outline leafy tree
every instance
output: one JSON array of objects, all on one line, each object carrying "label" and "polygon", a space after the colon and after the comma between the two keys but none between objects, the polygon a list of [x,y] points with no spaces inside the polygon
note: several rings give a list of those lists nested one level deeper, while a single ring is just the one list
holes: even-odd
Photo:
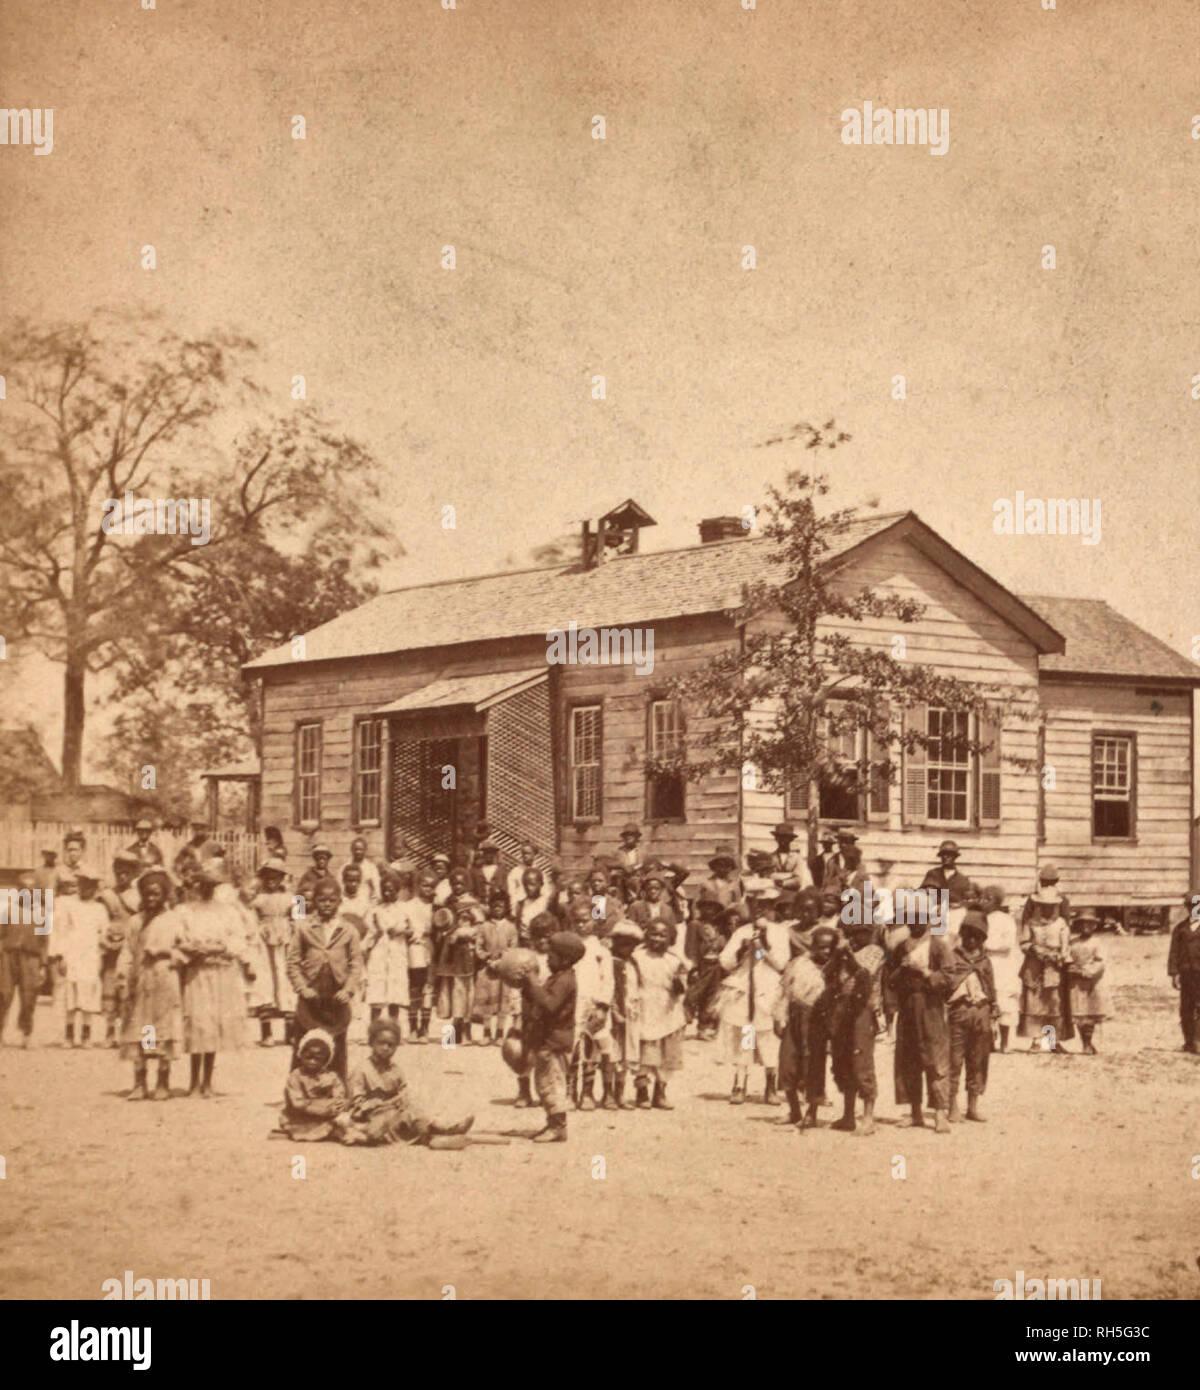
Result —
[{"label": "leafy tree", "polygon": [[[301,407],[274,418],[245,369],[255,345],[231,333],[187,340],[153,320],[136,320],[105,314],[88,323],[39,328],[19,321],[0,343],[8,372],[9,403],[0,420],[0,482],[6,486],[6,506],[0,513],[0,631],[34,645],[64,666],[63,778],[69,786],[79,784],[85,722],[85,682],[89,674],[107,672],[119,697],[172,702],[198,727],[252,734],[236,666],[263,646],[323,621],[370,592],[351,578],[378,565],[390,539],[378,518],[377,465],[369,453]],[[212,529],[205,545],[186,534],[132,534],[105,528],[107,500],[135,498],[207,500]],[[216,428],[235,418],[250,421],[229,447]],[[142,710],[142,732],[162,727]]]},{"label": "leafy tree", "polygon": [[[750,585],[732,616],[744,638],[723,650],[701,667],[670,682],[670,691],[698,721],[686,745],[645,764],[647,775],[697,778],[731,769],[780,795],[793,786],[807,787],[808,852],[815,853],[819,828],[819,790],[822,783],[866,794],[873,778],[894,782],[903,753],[932,742],[927,733],[895,718],[898,712],[923,703],[979,714],[976,728],[1009,715],[1031,717],[1018,691],[1010,687],[962,680],[855,639],[854,625],[866,619],[886,619],[900,626],[916,623],[925,611],[919,602],[891,592],[852,587],[833,561],[861,514],[854,507],[820,513],[817,502],[830,491],[827,474],[793,470],[784,489],[768,488],[769,501],[760,511],[760,531],[772,544],[772,562],[780,568],[778,580]],[[801,424],[765,443],[800,438],[807,449],[834,448],[850,439],[830,422],[821,428]],[[839,755],[839,737],[845,733],[874,750],[872,758],[848,762]],[[954,739],[955,749],[976,754],[991,748],[976,737]],[[1028,769],[1029,761],[1007,756],[1006,762]]]}]

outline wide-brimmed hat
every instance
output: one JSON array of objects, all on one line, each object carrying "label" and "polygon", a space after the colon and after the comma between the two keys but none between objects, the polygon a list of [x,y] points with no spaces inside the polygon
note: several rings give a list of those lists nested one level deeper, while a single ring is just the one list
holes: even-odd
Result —
[{"label": "wide-brimmed hat", "polygon": [[499,844],[490,838],[481,842],[478,847],[481,853],[492,852],[499,852],[500,848]]},{"label": "wide-brimmed hat", "polygon": [[641,941],[645,938],[642,929],[633,921],[626,919],[622,919],[613,926],[609,934],[613,938],[622,937]]},{"label": "wide-brimmed hat", "polygon": [[855,843],[859,840],[856,833],[848,827],[842,827],[838,829],[836,838],[839,842],[846,843]]},{"label": "wide-brimmed hat", "polygon": [[1060,876],[1059,871],[1055,865],[1051,864],[1046,864],[1040,868],[1038,874],[1039,882],[1043,884],[1054,884],[1059,882]]},{"label": "wide-brimmed hat", "polygon": [[946,839],[941,842],[936,852],[938,857],[948,854],[958,857],[961,855],[961,850],[955,841],[951,839]]},{"label": "wide-brimmed hat", "polygon": [[782,822],[775,825],[772,832],[773,836],[780,838],[796,838],[796,832],[795,827],[790,823],[786,822]]},{"label": "wide-brimmed hat", "polygon": [[140,865],[141,861],[137,855],[131,851],[126,849],[120,849],[113,856],[113,865],[124,864],[135,866]]},{"label": "wide-brimmed hat", "polygon": [[1073,926],[1082,922],[1092,922],[1098,925],[1101,919],[1096,911],[1085,907],[1074,911],[1071,918],[1071,925]]},{"label": "wide-brimmed hat", "polygon": [[143,817],[135,822],[134,830],[140,830],[145,829],[154,831],[154,824],[149,818]]},{"label": "wide-brimmed hat", "polygon": [[323,854],[332,857],[332,849],[322,842],[318,842],[310,847],[310,854],[314,857],[319,854]]},{"label": "wide-brimmed hat", "polygon": [[821,844],[831,844],[836,843],[837,835],[831,827],[827,827],[820,832],[819,839]]},{"label": "wide-brimmed hat", "polygon": [[737,865],[737,857],[733,845],[727,842],[722,842],[717,844],[713,854],[708,861],[709,867],[715,869],[722,864]]},{"label": "wide-brimmed hat", "polygon": [[959,937],[969,930],[979,933],[981,939],[986,940],[989,928],[986,916],[982,912],[975,910],[968,910],[964,915],[959,926]]},{"label": "wide-brimmed hat", "polygon": [[621,837],[632,835],[640,839],[642,835],[641,827],[634,823],[627,823],[621,829],[620,833]]},{"label": "wide-brimmed hat", "polygon": [[270,872],[285,876],[288,870],[285,861],[272,857],[263,862],[259,870],[260,874]]}]

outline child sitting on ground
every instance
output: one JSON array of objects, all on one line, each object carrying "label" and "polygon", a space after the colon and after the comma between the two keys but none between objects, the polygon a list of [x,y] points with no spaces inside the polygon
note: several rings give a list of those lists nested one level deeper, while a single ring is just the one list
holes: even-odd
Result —
[{"label": "child sitting on ground", "polygon": [[333,1036],[321,1029],[311,1029],[301,1038],[297,1050],[298,1062],[287,1078],[284,1095],[285,1100],[277,1132],[293,1140],[310,1142],[340,1139],[350,1122],[345,1084],[332,1066],[335,1048]]},{"label": "child sitting on ground", "polygon": [[399,1024],[391,1019],[378,1018],[371,1023],[368,1036],[371,1053],[351,1074],[349,1086],[350,1100],[348,1118],[339,1135],[343,1143],[377,1145],[404,1142],[416,1144],[427,1142],[435,1135],[464,1135],[471,1127],[475,1116],[469,1115],[454,1122],[429,1117],[412,1103],[404,1077],[392,1059],[401,1039]]}]

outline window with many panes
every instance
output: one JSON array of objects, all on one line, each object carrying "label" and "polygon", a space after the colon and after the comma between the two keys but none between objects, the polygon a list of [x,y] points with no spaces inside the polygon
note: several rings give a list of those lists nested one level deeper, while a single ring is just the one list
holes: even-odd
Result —
[{"label": "window with many panes", "polygon": [[320,823],[322,727],[319,722],[300,724],[297,731],[296,788],[297,817],[300,824]]},{"label": "window with many panes", "polygon": [[[837,764],[837,772],[824,772],[819,781],[819,805],[822,821],[858,821],[862,816],[858,779],[859,769],[863,754],[864,731],[856,727],[843,728],[838,732],[832,732],[826,723],[824,739],[827,751]],[[835,718],[843,716],[847,712],[841,704],[828,707]]]},{"label": "window with many panes", "polygon": [[601,770],[602,748],[602,711],[599,705],[575,706],[570,713],[570,734],[569,738],[571,819],[575,822],[600,819],[602,783]]},{"label": "window with many panes", "polygon": [[968,746],[970,739],[970,712],[950,710],[931,705],[928,709],[928,726],[929,741],[926,747],[926,789],[928,822],[964,826],[970,824],[970,812],[972,804],[972,757]]},{"label": "window with many panes", "polygon": [[[678,701],[667,699],[650,700],[648,712],[648,752],[652,759],[664,760],[680,753],[684,746],[684,726],[681,706]],[[682,820],[684,816],[684,798],[685,780],[682,773],[669,773],[647,779],[647,820]]]},{"label": "window with many panes", "polygon": [[1132,839],[1135,832],[1135,742],[1132,735],[1106,734],[1092,734],[1092,785],[1093,833],[1096,839]]},{"label": "window with many panes", "polygon": [[363,719],[355,724],[354,759],[354,803],[356,824],[379,824],[381,816],[382,798],[382,772],[383,720]]}]

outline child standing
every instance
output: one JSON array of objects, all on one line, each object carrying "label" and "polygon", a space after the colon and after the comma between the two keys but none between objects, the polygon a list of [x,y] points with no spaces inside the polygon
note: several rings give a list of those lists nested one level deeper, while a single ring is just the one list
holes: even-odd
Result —
[{"label": "child standing", "polygon": [[181,925],[178,912],[167,907],[172,881],[165,869],[150,869],[141,874],[137,883],[141,908],[130,923],[117,967],[117,990],[121,1013],[121,1056],[134,1064],[134,1082],[128,1100],[149,1100],[146,1083],[148,1062],[152,1058],[158,1062],[154,1100],[169,1100],[169,1068],[183,1042],[184,1030],[180,968],[186,960],[180,949]]},{"label": "child standing", "polygon": [[979,1100],[986,1088],[989,1058],[992,1048],[993,1019],[997,1012],[996,993],[991,959],[986,947],[989,930],[988,920],[981,911],[969,909],[960,922],[958,943],[955,949],[955,973],[959,980],[948,998],[950,1122],[958,1123],[962,1117],[958,1104],[958,1085],[964,1062],[966,1070],[967,1120],[981,1122],[983,1118],[979,1113]]},{"label": "child standing", "polygon": [[[437,993],[437,1011],[440,1018],[451,1020],[455,1043],[466,1045],[471,1043],[470,1022],[473,1011],[474,980],[476,964],[476,945],[483,916],[482,909],[463,892],[461,901],[452,900],[434,914],[434,965]],[[457,879],[461,872],[456,870],[453,878]]]},{"label": "child standing", "polygon": [[[287,957],[288,976],[297,993],[296,1028],[302,1035],[314,1028],[326,1030],[334,1042],[333,1067],[341,1078],[346,1074],[346,1036],[352,1018],[352,1002],[357,996],[363,973],[362,949],[357,930],[338,915],[340,888],[335,878],[318,879],[312,889],[316,913],[296,922]],[[293,1068],[299,1065],[299,1046],[293,1054]]]},{"label": "child standing", "polygon": [[621,921],[614,926],[609,935],[613,975],[613,1003],[611,1013],[611,1029],[613,1040],[613,1060],[606,1064],[611,1070],[603,1106],[607,1109],[634,1109],[634,1101],[626,1098],[626,1083],[632,1077],[636,1089],[644,1094],[645,1082],[639,1089],[636,1084],[640,1076],[640,1059],[641,983],[637,966],[632,957],[643,940],[643,931],[633,921]]},{"label": "child standing", "polygon": [[595,1109],[594,1082],[598,1063],[602,1068],[602,1104],[608,1100],[614,1050],[610,1020],[613,986],[612,956],[608,948],[594,932],[594,928],[604,928],[607,936],[607,922],[594,920],[587,900],[576,900],[569,910],[568,929],[580,937],[584,945],[584,955],[575,967],[577,1001],[576,1012],[576,1042],[573,1054],[570,1082],[573,1091],[578,1079],[577,1106],[581,1111]]},{"label": "child standing", "polygon": [[982,905],[987,924],[987,950],[991,961],[996,992],[997,1020],[1001,1053],[1007,1051],[1011,1031],[1017,1025],[1021,998],[1020,970],[1022,959],[1018,941],[1018,930],[1015,920],[1005,908],[1005,894],[1001,885],[988,885],[982,891]]},{"label": "child standing", "polygon": [[1055,890],[1042,888],[1031,896],[1033,916],[1021,928],[1020,947],[1025,957],[1020,973],[1023,989],[1018,1036],[1031,1040],[1030,1051],[1037,1051],[1046,1037],[1050,1042],[1050,1051],[1064,1052],[1062,1045],[1067,1036],[1063,1012],[1062,973],[1069,958],[1070,939],[1067,925],[1062,916],[1062,899]]},{"label": "child standing", "polygon": [[408,919],[404,904],[399,902],[400,882],[399,876],[387,868],[379,879],[381,900],[368,911],[364,951],[367,982],[366,997],[372,1024],[380,1019],[385,1009],[394,1023],[410,1003],[409,986]]},{"label": "child standing", "polygon": [[77,894],[62,900],[55,915],[54,938],[64,977],[65,1021],[65,1047],[85,1047],[89,1044],[92,1022],[100,1018],[102,1007],[101,965],[102,942],[109,925],[108,912],[95,897],[99,879],[81,869],[76,872]]},{"label": "child standing", "polygon": [[101,941],[101,1002],[106,1021],[106,1045],[117,1047],[120,1022],[120,1013],[117,995],[117,965],[129,926],[138,909],[139,901],[134,882],[141,863],[131,851],[119,850],[112,860],[113,882],[96,896],[105,909],[109,920]]},{"label": "child standing", "polygon": [[736,928],[718,958],[725,973],[721,1001],[721,1023],[726,1059],[734,1067],[730,1104],[745,1103],[749,1065],[758,1057],[766,1071],[764,1104],[777,1104],[776,1084],[780,1042],[775,1033],[773,1015],[779,992],[781,975],[790,958],[789,929],[773,921],[765,904],[760,905],[758,920]]},{"label": "child standing", "polygon": [[1082,1053],[1095,1056],[1097,1051],[1093,1040],[1096,1027],[1108,1016],[1107,999],[1101,982],[1106,968],[1106,953],[1094,935],[1099,925],[1098,916],[1089,909],[1076,912],[1071,923],[1071,940],[1067,970],[1071,1018],[1080,1035]]},{"label": "child standing", "polygon": [[[674,928],[661,918],[651,921],[645,929],[645,943],[633,952],[633,961],[637,969],[640,987],[640,1042],[638,1107],[668,1110],[675,1108],[667,1099],[667,1075],[682,1068],[682,1046],[685,1023],[683,1000],[687,987],[688,964],[685,959],[670,948]],[[646,1090],[653,1080],[653,1097],[646,1100]]]},{"label": "child standing", "polygon": [[416,895],[403,904],[408,954],[409,1034],[412,1043],[426,1043],[431,1013],[431,994],[430,969],[432,958],[433,904],[437,881],[432,871],[423,871],[416,878]]},{"label": "child standing", "polygon": [[260,936],[265,950],[271,1009],[260,1014],[260,1041],[263,1046],[273,1046],[271,1018],[283,1018],[283,1041],[288,1041],[293,1023],[296,997],[286,971],[286,956],[293,929],[292,921],[293,897],[283,889],[287,865],[280,859],[268,859],[259,870],[261,889],[253,898],[250,905],[258,921]]},{"label": "child standing", "polygon": [[826,988],[824,969],[835,947],[836,935],[831,929],[822,929],[813,933],[807,945],[796,952],[784,969],[773,1014],[773,1030],[780,1041],[779,1080],[789,1107],[788,1123],[802,1126],[801,1095],[811,1095],[810,1127],[816,1127],[816,1105],[824,1099],[825,1052],[821,1052],[819,1093],[810,1091],[808,1076],[810,1061],[810,1026],[814,1008],[823,998]]},{"label": "child standing", "polygon": [[482,924],[477,945],[478,966],[475,979],[475,1012],[481,1023],[482,1041],[499,1044],[508,1033],[519,1006],[520,996],[517,990],[486,969],[488,960],[518,945],[517,929],[510,919],[509,899],[505,890],[497,889],[491,893],[488,904],[488,919]]},{"label": "child standing", "polygon": [[576,985],[573,967],[584,955],[584,942],[572,932],[554,932],[547,941],[548,976],[543,986],[528,972],[522,979],[521,988],[524,1005],[524,1039],[526,1052],[532,1054],[535,1084],[547,1118],[547,1125],[533,1136],[535,1142],[567,1142],[567,1070],[574,1042],[575,1025]]}]

